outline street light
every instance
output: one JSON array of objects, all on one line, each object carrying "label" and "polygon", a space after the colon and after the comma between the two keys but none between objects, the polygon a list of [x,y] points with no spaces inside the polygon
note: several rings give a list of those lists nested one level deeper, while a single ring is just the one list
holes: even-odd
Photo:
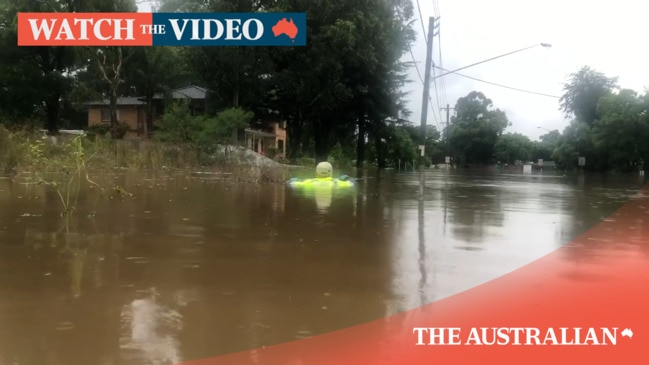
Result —
[{"label": "street light", "polygon": [[542,129],[550,133],[551,133],[551,131],[545,128],[539,126],[536,128],[541,129]]},{"label": "street light", "polygon": [[433,80],[465,69],[470,67],[490,61],[509,55],[527,50],[533,48],[540,46],[546,48],[552,48],[551,44],[547,43],[539,43],[531,46],[520,49],[510,52],[494,57],[478,62],[444,73],[436,76],[432,78]]}]

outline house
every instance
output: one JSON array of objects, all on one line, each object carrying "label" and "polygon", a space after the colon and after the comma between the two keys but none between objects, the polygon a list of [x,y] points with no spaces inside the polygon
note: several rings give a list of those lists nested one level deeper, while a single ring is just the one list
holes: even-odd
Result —
[{"label": "house", "polygon": [[[287,137],[286,122],[268,121],[258,121],[251,124],[250,128],[246,128],[244,132],[245,140],[245,146],[250,149],[258,153],[272,157],[279,157],[286,158]],[[271,148],[273,152],[271,154]]]},{"label": "house", "polygon": [[[117,118],[120,123],[125,124],[130,128],[124,138],[141,138],[149,135],[153,132],[147,130],[147,111],[146,98],[140,97],[119,97],[117,100]],[[191,109],[192,115],[198,115],[204,113],[206,109],[207,93],[207,89],[193,85],[182,88],[171,90],[168,95],[164,94],[155,94],[153,100],[153,121],[154,125],[158,122],[164,113],[165,104],[170,101],[187,100]],[[110,123],[110,116],[109,99],[86,103],[88,110],[88,126],[98,125],[106,123]]]},{"label": "house", "polygon": [[[154,124],[161,118],[165,111],[165,105],[170,101],[175,101],[184,100],[188,102],[191,114],[192,115],[200,115],[205,113],[207,109],[207,102],[208,90],[199,86],[192,85],[172,90],[167,94],[160,93],[153,96]],[[140,98],[140,100],[146,102],[146,98]]]},{"label": "house", "polygon": [[[146,110],[146,103],[135,97],[118,97],[116,105],[117,118],[119,122],[127,125],[129,129],[124,138],[135,138],[145,136]],[[110,104],[109,99],[103,99],[105,100],[89,102],[85,104],[88,108],[88,126],[107,124],[110,125],[111,118],[110,111]]]},{"label": "house", "polygon": [[[285,122],[279,122],[271,120],[253,122],[250,127],[244,130],[244,142],[246,147],[260,154],[269,155],[272,148],[274,156],[286,157],[287,136]],[[175,89],[165,94],[155,94],[153,100],[153,125],[157,124],[164,113],[166,105],[171,101],[187,100],[192,115],[199,115],[205,113],[207,109],[208,90],[195,85],[191,85],[186,87]],[[129,129],[124,138],[141,138],[150,136],[153,131],[147,130],[147,110],[146,99],[142,97],[118,97],[117,102],[117,118],[120,123],[128,125]],[[110,123],[110,116],[109,99],[86,103],[88,110],[88,126]]]}]

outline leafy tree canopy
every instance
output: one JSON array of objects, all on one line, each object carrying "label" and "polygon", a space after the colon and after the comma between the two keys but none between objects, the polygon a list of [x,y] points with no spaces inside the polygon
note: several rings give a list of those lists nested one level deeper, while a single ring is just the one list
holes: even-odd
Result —
[{"label": "leafy tree canopy", "polygon": [[510,124],[504,111],[493,108],[493,102],[480,92],[474,91],[459,99],[455,107],[456,115],[451,120],[449,127],[449,141],[458,160],[464,165],[475,163],[485,163],[492,162],[495,156],[495,145],[499,137]]},{"label": "leafy tree canopy", "polygon": [[570,80],[563,85],[564,94],[560,99],[560,109],[569,117],[574,115],[579,122],[583,122],[591,125],[595,122],[597,115],[597,106],[600,98],[611,94],[617,87],[617,77],[607,77],[603,73],[593,70],[588,66],[584,66],[578,71],[570,75]]}]

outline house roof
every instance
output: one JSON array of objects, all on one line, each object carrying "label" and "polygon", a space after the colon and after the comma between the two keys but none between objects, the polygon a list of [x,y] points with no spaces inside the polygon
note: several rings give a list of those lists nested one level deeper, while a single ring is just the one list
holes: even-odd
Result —
[{"label": "house roof", "polygon": [[246,134],[252,135],[258,137],[275,137],[277,136],[273,133],[266,132],[258,130],[250,129],[251,128],[246,128],[245,131]]},{"label": "house roof", "polygon": [[[171,90],[170,94],[172,99],[196,99],[201,100],[206,99],[208,89],[194,85],[190,85],[185,87]],[[162,94],[156,94],[153,99],[164,99],[166,95]]]},{"label": "house roof", "polygon": [[[170,94],[172,99],[187,99],[202,100],[206,99],[208,90],[205,88],[194,85],[190,85],[185,87],[171,90]],[[144,97],[117,97],[117,105],[145,105],[146,103]],[[92,101],[83,103],[88,106],[109,106],[109,99],[103,99],[105,100]],[[159,93],[154,96],[154,99],[165,99],[166,94]]]},{"label": "house roof", "polygon": [[[146,103],[135,97],[118,97],[116,101],[116,105],[143,105]],[[84,103],[85,105],[90,106],[110,106],[110,99],[102,99],[104,100],[92,101]]]}]

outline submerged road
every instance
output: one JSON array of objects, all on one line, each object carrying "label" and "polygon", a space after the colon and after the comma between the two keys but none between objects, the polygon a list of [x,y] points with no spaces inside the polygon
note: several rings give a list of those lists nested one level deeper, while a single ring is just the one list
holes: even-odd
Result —
[{"label": "submerged road", "polygon": [[[453,170],[434,170],[427,172],[423,200],[419,200],[419,177],[417,173],[374,173],[361,180],[355,192],[326,197],[298,193],[277,185],[237,185],[209,177],[193,178],[181,173],[165,176],[114,175],[100,179],[125,188],[132,196],[102,197],[91,191],[82,193],[77,211],[70,219],[61,219],[58,198],[53,192],[4,179],[0,184],[0,364],[171,364],[239,352],[311,337],[413,310],[498,278],[554,251],[610,217],[619,207],[633,199],[645,182],[636,176],[582,176],[502,174]],[[587,251],[562,249],[575,262],[588,263]]]}]

